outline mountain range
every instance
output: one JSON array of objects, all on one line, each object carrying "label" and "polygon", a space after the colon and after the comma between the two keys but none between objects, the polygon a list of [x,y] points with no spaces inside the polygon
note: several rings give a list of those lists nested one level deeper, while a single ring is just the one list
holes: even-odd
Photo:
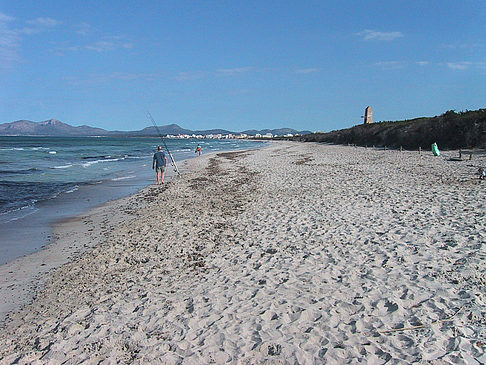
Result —
[{"label": "mountain range", "polygon": [[310,131],[299,131],[288,128],[274,129],[254,130],[250,130],[239,132],[230,131],[222,129],[200,130],[194,130],[185,129],[176,124],[171,124],[158,127],[158,130],[154,127],[149,127],[136,131],[108,131],[104,129],[92,127],[85,125],[75,127],[55,119],[51,119],[46,121],[38,122],[23,120],[0,124],[0,136],[63,136],[67,137],[72,136],[157,136],[159,131],[162,135],[174,135],[185,134],[189,135],[230,134],[238,134],[243,133],[249,135],[272,133],[273,135],[296,134],[308,134],[313,133]]}]

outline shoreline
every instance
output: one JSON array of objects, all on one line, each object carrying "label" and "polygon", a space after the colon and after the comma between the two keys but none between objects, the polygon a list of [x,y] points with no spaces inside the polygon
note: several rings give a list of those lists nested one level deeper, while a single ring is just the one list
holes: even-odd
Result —
[{"label": "shoreline", "polygon": [[[32,301],[38,291],[44,284],[47,276],[63,265],[74,260],[89,249],[99,244],[101,237],[97,237],[96,233],[108,228],[113,227],[130,218],[130,214],[120,214],[119,209],[130,199],[157,184],[151,183],[143,187],[136,187],[137,191],[133,193],[99,203],[83,209],[76,214],[50,220],[45,227],[49,230],[41,233],[43,244],[31,252],[18,257],[0,265],[0,325],[6,321],[8,315],[18,312],[21,308]],[[166,183],[170,183],[176,176],[169,164],[166,175]],[[184,170],[188,158],[179,162]],[[92,241],[88,245],[87,236]],[[26,234],[33,234],[33,231]]]},{"label": "shoreline", "polygon": [[[51,220],[49,224],[49,233],[45,232],[42,237],[46,238],[43,245],[36,251],[18,257],[0,266],[0,325],[6,321],[8,315],[18,312],[21,308],[32,301],[36,294],[43,286],[47,277],[63,265],[74,260],[91,248],[99,244],[102,239],[97,233],[108,230],[127,220],[133,218],[129,213],[121,214],[120,210],[139,194],[143,194],[145,190],[153,188],[157,184],[151,183],[145,187],[137,188],[137,192],[118,198],[112,199],[85,209],[80,213],[59,219]],[[183,173],[189,173],[191,169],[190,162],[198,157],[191,157],[179,161],[179,170]],[[167,185],[172,183],[177,177],[169,163],[165,179]],[[206,153],[197,159],[203,160],[208,159],[218,153],[225,152],[235,152],[241,150],[230,150],[226,151],[217,151]],[[86,240],[92,240],[88,244]]]},{"label": "shoreline", "polygon": [[140,165],[136,171],[132,171],[133,175],[131,179],[117,180],[112,176],[96,182],[89,182],[81,183],[72,191],[59,193],[52,198],[36,202],[36,205],[31,207],[33,212],[25,216],[1,223],[0,226],[4,233],[1,238],[1,251],[2,265],[16,259],[39,251],[53,240],[52,226],[80,215],[84,215],[92,209],[96,208],[107,202],[119,199],[136,193],[149,184],[149,175],[146,171],[149,163]]},{"label": "shoreline", "polygon": [[[40,160],[45,151],[60,152],[52,156],[58,156],[60,160],[49,161],[49,166],[40,164],[38,178],[27,174],[25,183],[29,187],[24,189],[22,177],[17,185],[14,181],[7,181],[7,192],[2,188],[4,195],[2,202],[14,208],[18,202],[18,209],[7,210],[0,214],[0,264],[4,264],[24,255],[36,252],[51,241],[52,235],[51,225],[59,220],[83,214],[107,201],[114,200],[137,192],[154,181],[150,166],[151,152],[146,144],[140,145],[138,139],[128,141],[128,147],[120,147],[120,141],[110,139],[104,144],[93,146],[93,141],[86,142],[87,150],[83,150],[83,146],[75,144],[75,149],[80,155],[70,156],[69,163],[65,166],[66,154],[63,138],[45,140],[45,147],[31,147],[42,143],[32,143],[27,139],[22,149],[24,155],[33,151],[42,155],[35,157]],[[175,160],[181,161],[194,156],[192,146],[195,140],[173,143]],[[209,151],[221,149],[247,147],[246,143],[218,141],[213,144],[203,144]],[[31,179],[40,179],[39,188]],[[7,161],[14,155],[8,152]],[[69,165],[70,169],[58,169]],[[19,199],[15,199],[17,189]],[[34,196],[37,189],[40,195]],[[77,143],[81,143],[86,139],[81,139]],[[172,174],[172,167],[167,171]],[[158,142],[152,138],[152,143]],[[45,193],[51,188],[51,193]],[[14,146],[7,151],[14,150]]]},{"label": "shoreline", "polygon": [[[66,241],[85,240],[95,245],[50,274],[34,301],[9,317],[0,334],[0,361],[53,362],[114,359],[123,362],[218,362],[240,363],[291,362],[308,363],[361,361],[382,362],[398,359],[405,361],[484,361],[486,330],[481,318],[486,309],[482,280],[486,272],[484,183],[479,184],[474,174],[476,164],[485,164],[486,156],[480,156],[476,161],[459,163],[410,152],[374,151],[351,147],[281,142],[253,151],[218,152],[187,161],[191,168],[178,183],[150,187],[117,203],[118,218],[100,210],[88,220],[64,224]],[[72,237],[75,224],[90,226],[88,236]],[[385,332],[424,324],[422,330]]]}]

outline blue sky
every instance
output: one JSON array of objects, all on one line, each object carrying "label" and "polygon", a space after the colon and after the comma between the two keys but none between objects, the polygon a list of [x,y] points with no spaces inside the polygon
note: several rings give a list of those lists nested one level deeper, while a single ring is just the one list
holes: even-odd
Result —
[{"label": "blue sky", "polygon": [[373,106],[375,120],[396,120],[441,114],[447,110],[470,110],[486,107],[486,1],[409,0],[405,1],[146,1],[0,1],[0,123],[24,119],[39,121],[55,118],[74,125],[86,124],[112,130],[134,130],[150,126],[145,114],[148,109],[160,125],[175,123],[190,129],[225,128],[231,130],[289,127],[297,129],[330,130],[348,127],[360,123],[366,105]]}]

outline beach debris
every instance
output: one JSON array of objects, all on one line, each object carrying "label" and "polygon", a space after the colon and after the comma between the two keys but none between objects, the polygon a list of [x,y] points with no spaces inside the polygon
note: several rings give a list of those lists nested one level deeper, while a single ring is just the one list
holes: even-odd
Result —
[{"label": "beach debris", "polygon": [[262,353],[269,356],[276,356],[280,355],[281,351],[282,348],[280,344],[272,343],[262,344],[261,349]]}]

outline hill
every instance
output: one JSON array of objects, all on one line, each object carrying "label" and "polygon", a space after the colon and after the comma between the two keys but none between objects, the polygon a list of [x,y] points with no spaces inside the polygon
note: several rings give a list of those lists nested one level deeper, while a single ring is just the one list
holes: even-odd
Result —
[{"label": "hill", "polygon": [[419,147],[427,148],[436,141],[441,149],[480,148],[486,148],[486,109],[462,112],[449,111],[439,116],[418,118],[410,120],[357,125],[351,128],[333,131],[328,133],[319,133],[292,138],[297,141],[320,142],[339,144],[354,144],[362,146],[386,146],[391,148],[418,149]]},{"label": "hill", "polygon": [[0,124],[0,135],[16,135],[39,136],[92,136],[105,135],[109,132],[103,129],[90,127],[85,125],[76,127],[67,124],[55,119],[51,119],[43,122],[34,122],[25,120],[21,120],[9,123]]},{"label": "hill", "polygon": [[158,126],[158,130],[153,126],[147,127],[139,131],[119,132],[112,132],[112,134],[124,134],[132,136],[158,136],[158,131],[163,135],[170,135],[187,134],[192,133],[191,131],[183,128],[176,124],[168,124],[170,125]]},{"label": "hill", "polygon": [[299,131],[294,130],[296,129],[286,128],[282,128],[278,129],[273,129],[253,130],[247,130],[241,133],[244,133],[250,135],[260,134],[265,135],[263,134],[272,133],[270,134],[275,135],[282,136],[288,134],[294,134],[298,133],[299,135],[303,135],[312,133],[313,132],[307,130]]}]

